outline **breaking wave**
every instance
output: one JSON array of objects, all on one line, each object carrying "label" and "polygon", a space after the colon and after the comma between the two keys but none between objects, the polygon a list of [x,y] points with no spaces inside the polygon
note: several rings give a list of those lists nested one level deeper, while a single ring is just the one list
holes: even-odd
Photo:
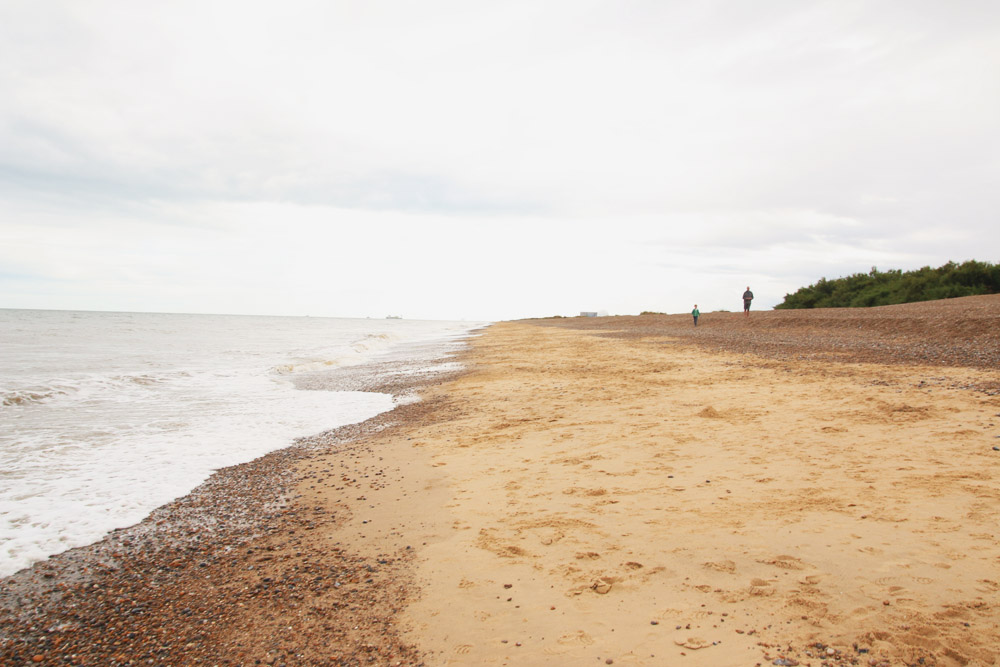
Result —
[{"label": "breaking wave", "polygon": [[389,333],[375,333],[366,335],[362,338],[349,344],[322,351],[305,358],[297,359],[290,363],[274,367],[272,371],[278,374],[288,374],[319,371],[334,368],[364,364],[377,354],[386,350],[399,340],[399,337]]},{"label": "breaking wave", "polygon": [[59,389],[20,389],[0,392],[0,405],[5,407],[20,406],[36,403],[42,403],[58,395],[64,395],[70,392]]}]

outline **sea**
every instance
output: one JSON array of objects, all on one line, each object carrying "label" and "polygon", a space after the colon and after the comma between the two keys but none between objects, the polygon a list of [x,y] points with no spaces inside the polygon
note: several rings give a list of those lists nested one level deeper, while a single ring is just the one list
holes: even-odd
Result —
[{"label": "sea", "polygon": [[419,321],[415,320],[22,310],[0,309],[0,576],[6,576],[59,552],[98,541],[109,531],[136,524],[156,508],[193,490],[217,469],[252,460],[271,451],[292,445],[296,439],[362,421],[393,408],[403,397],[367,391],[299,389],[297,379],[349,370],[354,379],[397,362],[412,372],[438,372],[455,364],[448,361],[485,322]]}]

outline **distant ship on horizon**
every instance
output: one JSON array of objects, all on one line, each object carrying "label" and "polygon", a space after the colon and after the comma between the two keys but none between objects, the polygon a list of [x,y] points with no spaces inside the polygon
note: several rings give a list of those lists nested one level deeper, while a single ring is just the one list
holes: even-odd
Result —
[{"label": "distant ship on horizon", "polygon": [[386,316],[386,319],[402,319],[401,316],[400,316],[388,315],[390,316]]}]

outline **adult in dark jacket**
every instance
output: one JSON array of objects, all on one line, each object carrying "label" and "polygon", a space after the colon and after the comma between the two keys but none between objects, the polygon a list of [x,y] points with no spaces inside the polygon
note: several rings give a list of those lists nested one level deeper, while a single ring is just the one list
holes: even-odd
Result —
[{"label": "adult in dark jacket", "polygon": [[743,294],[744,312],[747,317],[749,316],[749,312],[752,301],[754,297],[753,293],[750,291],[750,287],[747,286],[746,290]]}]

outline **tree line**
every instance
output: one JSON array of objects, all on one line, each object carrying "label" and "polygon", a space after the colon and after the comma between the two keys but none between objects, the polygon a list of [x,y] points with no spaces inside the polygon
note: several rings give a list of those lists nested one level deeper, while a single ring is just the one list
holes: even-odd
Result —
[{"label": "tree line", "polygon": [[847,307],[868,307],[976,295],[1000,293],[1000,264],[970,260],[959,264],[950,261],[938,268],[924,267],[916,270],[904,272],[900,270],[879,271],[875,266],[867,273],[859,273],[832,280],[824,278],[813,284],[786,295],[783,302],[774,307],[780,309]]}]

